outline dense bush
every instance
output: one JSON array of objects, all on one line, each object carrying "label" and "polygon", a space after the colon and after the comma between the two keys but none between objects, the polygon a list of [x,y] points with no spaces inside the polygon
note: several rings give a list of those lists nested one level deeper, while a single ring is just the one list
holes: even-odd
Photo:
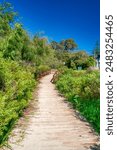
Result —
[{"label": "dense bush", "polygon": [[5,139],[7,136],[7,134],[10,129],[12,125],[22,112],[23,109],[27,106],[29,101],[31,98],[32,92],[34,88],[36,83],[34,79],[34,75],[32,74],[31,73],[29,69],[19,65],[18,63],[13,61],[5,60],[1,58],[0,61],[0,82],[2,82],[0,92],[0,143],[2,143]]},{"label": "dense bush", "polygon": [[85,70],[83,71],[75,71],[68,69],[63,70],[62,71],[60,70],[61,74],[60,72],[57,82],[56,80],[56,85],[60,92],[64,94],[67,99],[71,102],[72,102],[73,106],[80,111],[83,116],[91,123],[96,131],[99,132],[100,116],[99,98],[100,96],[100,86],[99,71],[95,70],[96,71],[91,71],[89,72]]},{"label": "dense bush", "polygon": [[41,65],[38,67],[38,69],[40,73],[41,74],[45,72],[50,70],[49,66]]},{"label": "dense bush", "polygon": [[88,55],[86,51],[77,51],[79,52],[70,53],[72,54],[68,55],[68,57],[65,62],[65,63],[68,68],[73,68],[71,69],[77,70],[79,67],[83,69],[86,69],[91,66],[94,66],[95,62],[95,59],[91,56]]},{"label": "dense bush", "polygon": [[57,82],[57,86],[61,91],[62,92],[68,94],[70,91],[70,94],[74,95],[75,94],[81,98],[88,99],[95,99],[93,98],[98,99],[99,97],[100,89],[99,72],[97,71],[93,71],[89,73],[88,73],[85,71],[75,71],[66,69],[61,75],[59,75],[60,77],[58,81]]},{"label": "dense bush", "polygon": [[93,127],[98,134],[100,131],[100,101],[98,98],[97,100],[95,99],[88,100],[82,99],[80,99],[76,97],[74,97],[75,108],[80,111],[81,115],[83,115],[89,122]]},{"label": "dense bush", "polygon": [[40,77],[44,75],[50,71],[50,67],[46,65],[41,65],[36,67],[35,76],[36,78]]}]

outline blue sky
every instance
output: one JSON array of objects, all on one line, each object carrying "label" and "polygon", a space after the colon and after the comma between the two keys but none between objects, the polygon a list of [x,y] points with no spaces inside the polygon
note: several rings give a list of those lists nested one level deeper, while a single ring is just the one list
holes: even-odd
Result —
[{"label": "blue sky", "polygon": [[[100,0],[7,0],[7,1],[12,3],[16,11],[19,12],[20,20],[23,24],[25,29],[26,29],[32,34],[42,31],[44,31],[46,36],[48,36],[50,40],[60,41],[60,40],[69,38],[73,38],[76,42],[78,45],[79,49],[83,50],[87,50],[90,54],[91,51],[94,47],[97,40],[99,41],[100,39]],[[0,0],[1,3],[2,0]]]}]

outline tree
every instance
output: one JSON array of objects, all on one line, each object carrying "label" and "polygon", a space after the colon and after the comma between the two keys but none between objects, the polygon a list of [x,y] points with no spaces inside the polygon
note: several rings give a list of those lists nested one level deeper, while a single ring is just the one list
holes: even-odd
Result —
[{"label": "tree", "polygon": [[33,39],[33,43],[36,49],[37,55],[38,55],[42,56],[44,53],[44,47],[45,43],[44,39],[39,38],[38,34],[37,36],[36,34]]},{"label": "tree", "polygon": [[94,58],[97,62],[96,66],[97,65],[99,68],[100,64],[100,46],[98,40],[95,45],[95,47],[93,51],[93,54]]},{"label": "tree", "polygon": [[68,40],[63,40],[59,43],[63,46],[64,46],[64,50],[69,51],[73,50],[78,47],[77,46],[77,45],[73,39],[66,39]]},{"label": "tree", "polygon": [[91,67],[93,67],[95,63],[95,59],[91,56],[89,56],[88,59],[87,59],[84,67],[86,68]]},{"label": "tree", "polygon": [[73,57],[75,63],[77,68],[79,67],[83,67],[84,69],[84,66],[88,58],[88,54],[84,51],[80,51],[76,53],[75,53]]},{"label": "tree", "polygon": [[14,21],[16,14],[13,10],[12,5],[10,3],[6,2],[5,2],[1,4],[0,5],[0,37],[2,37],[6,35],[9,35],[9,33],[11,30],[11,25]]},{"label": "tree", "polygon": [[98,40],[95,45],[95,47],[93,51],[94,58],[96,58],[100,57],[100,46]]},{"label": "tree", "polygon": [[23,42],[23,46],[21,50],[21,58],[23,61],[30,62],[34,63],[35,62],[35,58],[36,52],[34,51],[36,51],[33,45],[33,43],[30,39],[29,36],[26,31],[22,29],[23,30],[22,35]]},{"label": "tree", "polygon": [[8,35],[5,41],[3,52],[4,55],[2,55],[6,58],[9,58],[13,60],[21,60],[23,56],[22,52],[24,45],[26,45],[25,41],[26,35],[25,31],[23,29],[21,24],[17,23],[16,22],[14,29],[13,28],[9,36]]},{"label": "tree", "polygon": [[58,50],[64,51],[62,50],[66,51],[70,51],[75,49],[76,47],[77,49],[77,45],[73,39],[65,39],[67,40],[63,40],[58,43],[59,42],[53,41],[52,40],[51,45],[53,49]]},{"label": "tree", "polygon": [[63,51],[64,50],[64,46],[59,43],[55,41],[53,41],[52,40],[51,45],[53,49]]},{"label": "tree", "polygon": [[85,51],[78,51],[80,52],[72,53],[71,52],[69,59],[68,58],[66,63],[67,67],[71,68],[76,69],[79,67],[83,67],[81,68],[85,69],[89,67],[94,65],[95,59],[87,54]]}]

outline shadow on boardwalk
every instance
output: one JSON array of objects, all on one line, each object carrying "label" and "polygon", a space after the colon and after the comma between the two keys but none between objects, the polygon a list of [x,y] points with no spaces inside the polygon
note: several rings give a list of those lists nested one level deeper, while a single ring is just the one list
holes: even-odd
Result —
[{"label": "shadow on boardwalk", "polygon": [[93,145],[95,146],[91,146],[90,149],[91,150],[100,150],[100,145]]}]

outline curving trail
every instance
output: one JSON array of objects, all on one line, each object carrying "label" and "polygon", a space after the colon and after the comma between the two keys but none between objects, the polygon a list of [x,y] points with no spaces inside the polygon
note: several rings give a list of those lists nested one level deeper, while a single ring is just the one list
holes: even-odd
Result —
[{"label": "curving trail", "polygon": [[90,147],[98,142],[98,136],[95,135],[91,130],[90,126],[85,122],[80,120],[78,117],[76,119],[74,111],[69,107],[68,103],[65,103],[64,98],[60,96],[55,88],[55,84],[54,86],[50,81],[53,75],[52,73],[48,75],[47,75],[41,79],[37,93],[36,109],[32,110],[35,111],[30,117],[29,122],[26,128],[26,132],[22,141],[18,143],[17,144],[12,142],[12,138],[10,139],[13,150],[90,150],[89,146]]}]

